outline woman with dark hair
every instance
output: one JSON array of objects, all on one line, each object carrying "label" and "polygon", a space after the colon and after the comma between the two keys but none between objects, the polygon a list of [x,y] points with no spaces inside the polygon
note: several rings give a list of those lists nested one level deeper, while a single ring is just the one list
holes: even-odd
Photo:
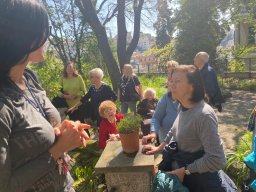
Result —
[{"label": "woman with dark hair", "polygon": [[85,139],[89,139],[83,128],[88,128],[88,126],[79,122],[65,121],[60,125],[60,116],[47,97],[45,92],[39,84],[33,72],[26,68],[29,63],[43,61],[43,47],[50,33],[47,12],[36,0],[1,0],[0,3],[0,107],[0,191],[36,191],[45,192],[74,191],[72,187],[73,181],[67,169],[67,165],[66,152],[82,145],[87,145]]},{"label": "woman with dark hair", "polygon": [[181,105],[181,109],[172,127],[163,142],[157,147],[148,145],[144,146],[143,151],[147,154],[152,154],[156,152],[162,151],[163,155],[163,159],[159,166],[159,170],[166,171],[171,174],[175,174],[191,192],[225,191],[219,178],[219,171],[224,167],[226,160],[221,139],[218,132],[218,124],[216,115],[214,111],[204,100],[205,93],[204,88],[199,70],[194,65],[179,65],[174,70],[170,84],[172,95]]},{"label": "woman with dark hair", "polygon": [[84,82],[82,78],[78,73],[75,66],[75,63],[71,61],[68,61],[64,68],[63,75],[62,83],[63,93],[62,95],[66,100],[69,108],[73,107],[77,102],[79,102],[82,97],[85,93],[85,91],[86,91]]},{"label": "woman with dark hair", "polygon": [[[62,87],[61,97],[65,98],[67,105],[68,108],[70,108],[74,106],[77,102],[79,102],[82,97],[85,93],[86,91],[84,82],[82,77],[79,75],[77,69],[76,71],[75,63],[71,61],[70,61],[66,63],[66,64],[63,71],[63,78],[61,83]],[[79,108],[81,109],[76,110],[72,113],[66,113],[66,115],[68,115],[70,120],[75,120],[73,121],[80,120],[78,121],[83,122],[86,117],[85,113],[87,109],[83,109]],[[58,108],[62,118],[63,120],[66,116],[61,114],[64,114],[60,112],[68,110],[67,109],[67,108],[62,109]],[[87,133],[89,133],[88,131],[87,129]]]}]

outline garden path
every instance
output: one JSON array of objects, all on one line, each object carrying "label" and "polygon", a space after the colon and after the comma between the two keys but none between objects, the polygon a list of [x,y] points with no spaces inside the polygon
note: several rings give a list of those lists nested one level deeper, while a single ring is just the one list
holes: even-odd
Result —
[{"label": "garden path", "polygon": [[244,91],[239,91],[235,90],[237,91],[231,91],[232,95],[232,97],[228,99],[227,100],[223,105],[223,109],[222,113],[216,112],[219,120],[219,131],[224,144],[225,149],[227,153],[227,151],[231,151],[238,142],[240,138],[244,135],[249,116],[252,110],[256,104],[256,94]]}]

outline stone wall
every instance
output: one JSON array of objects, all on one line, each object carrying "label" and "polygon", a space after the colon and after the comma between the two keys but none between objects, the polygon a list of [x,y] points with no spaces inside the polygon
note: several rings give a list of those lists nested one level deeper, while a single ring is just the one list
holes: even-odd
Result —
[{"label": "stone wall", "polygon": [[151,190],[152,173],[144,173],[140,172],[136,173],[137,172],[126,172],[122,173],[106,173],[105,176],[107,184],[108,190],[108,191],[125,192],[150,192]]}]

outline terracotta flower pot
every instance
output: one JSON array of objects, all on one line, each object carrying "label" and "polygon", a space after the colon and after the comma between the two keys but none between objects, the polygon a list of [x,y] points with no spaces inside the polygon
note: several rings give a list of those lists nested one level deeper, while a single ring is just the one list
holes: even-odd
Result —
[{"label": "terracotta flower pot", "polygon": [[122,143],[123,152],[128,153],[126,154],[130,154],[138,152],[139,148],[139,132],[132,132],[134,133],[126,134],[121,134],[120,132],[119,136],[120,134],[121,145]]}]

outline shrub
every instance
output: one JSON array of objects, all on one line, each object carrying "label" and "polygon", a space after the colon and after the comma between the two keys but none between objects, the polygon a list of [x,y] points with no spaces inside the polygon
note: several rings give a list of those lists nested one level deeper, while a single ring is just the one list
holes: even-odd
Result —
[{"label": "shrub", "polygon": [[124,119],[121,120],[118,124],[118,129],[119,133],[123,134],[127,134],[139,131],[141,125],[142,119],[140,115],[136,114],[137,115],[131,114],[127,114]]},{"label": "shrub", "polygon": [[229,63],[228,68],[228,70],[232,72],[244,72],[245,70],[245,63],[243,61],[239,60],[233,60]]},{"label": "shrub", "polygon": [[222,84],[223,88],[234,90],[241,90],[253,92],[256,92],[256,80],[254,79],[241,80],[233,78],[225,78],[227,79],[223,79]]},{"label": "shrub", "polygon": [[245,179],[248,178],[249,173],[249,169],[247,167],[244,163],[244,158],[251,152],[252,138],[252,133],[250,132],[246,132],[244,136],[239,140],[239,142],[234,151],[227,154],[227,163],[225,169],[237,185],[240,186]]}]

